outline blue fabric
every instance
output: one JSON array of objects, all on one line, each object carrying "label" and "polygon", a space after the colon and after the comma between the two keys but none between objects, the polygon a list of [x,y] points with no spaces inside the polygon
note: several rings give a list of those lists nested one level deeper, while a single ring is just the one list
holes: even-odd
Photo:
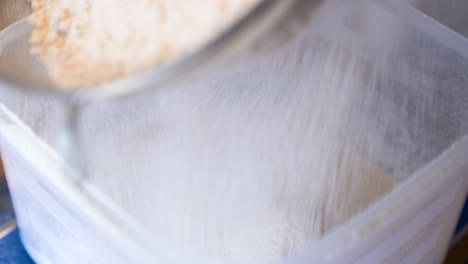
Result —
[{"label": "blue fabric", "polygon": [[33,260],[29,256],[23,246],[20,239],[18,229],[15,230],[2,239],[0,241],[0,263],[5,264],[34,264]]}]

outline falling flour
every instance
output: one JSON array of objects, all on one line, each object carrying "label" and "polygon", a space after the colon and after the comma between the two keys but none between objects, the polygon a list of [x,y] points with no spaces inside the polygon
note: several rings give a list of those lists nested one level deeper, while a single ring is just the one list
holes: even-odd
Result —
[{"label": "falling flour", "polygon": [[[140,222],[160,245],[184,259],[181,263],[226,264],[255,264],[272,263],[297,253],[367,207],[393,188],[395,182],[385,171],[350,145],[344,144],[335,137],[311,133],[309,137],[300,133],[294,123],[290,127],[283,126],[280,118],[265,122],[256,115],[229,116],[226,112],[239,112],[238,110],[207,114],[199,109],[176,109],[188,101],[174,99],[174,106],[166,105],[165,113],[153,116],[164,121],[154,126],[133,124],[143,130],[126,129],[122,137],[130,137],[127,142],[120,142],[118,151],[109,153],[110,145],[104,146],[100,136],[93,141],[96,148],[90,158],[93,168],[101,168],[92,172],[91,181],[100,187]],[[102,163],[113,161],[110,171],[103,170]],[[123,155],[127,150],[126,145],[132,155]],[[229,118],[227,122],[220,121],[225,117]]]},{"label": "falling flour", "polygon": [[76,1],[61,0],[32,0],[33,12],[29,20],[35,28],[31,38],[33,50],[47,66],[52,79],[62,88],[69,89],[91,86],[149,68],[175,59],[201,46],[213,38],[250,9],[259,0],[199,0],[195,1],[175,0],[83,0]]},{"label": "falling flour", "polygon": [[[125,102],[103,106],[94,106],[88,110],[91,126],[86,128],[89,151],[87,155],[91,170],[90,181],[101,189],[137,220],[156,241],[157,245],[183,259],[180,263],[227,264],[252,264],[275,263],[299,252],[366,208],[393,188],[394,180],[378,164],[372,154],[376,152],[365,121],[366,105],[358,76],[368,79],[368,73],[359,68],[357,59],[330,45],[322,45],[320,54],[313,39],[287,48],[282,56],[220,76],[207,76],[206,80],[157,92],[157,96],[144,95]],[[106,109],[106,115],[100,116],[96,114]],[[304,47],[312,47],[312,51],[304,52]],[[360,122],[365,122],[360,130]]]}]

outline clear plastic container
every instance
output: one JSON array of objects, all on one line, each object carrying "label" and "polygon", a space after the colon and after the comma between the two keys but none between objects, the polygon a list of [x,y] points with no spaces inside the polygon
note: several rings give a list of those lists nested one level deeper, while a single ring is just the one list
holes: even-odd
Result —
[{"label": "clear plastic container", "polygon": [[[349,59],[332,66],[345,67],[350,63],[362,65],[352,78],[355,85],[345,87],[357,93],[338,114],[353,113],[353,118],[346,130],[337,131],[338,136],[352,141],[359,150],[388,171],[399,184],[391,193],[299,253],[287,259],[283,263],[437,263],[442,261],[468,190],[468,116],[468,40],[410,5],[389,0],[385,1],[365,1],[365,8],[352,8],[352,4],[341,9],[328,10],[324,7],[324,13],[333,12],[343,20],[334,21],[328,29],[313,26],[290,45],[267,61],[255,62],[219,76],[207,76],[206,80],[197,80],[188,87],[178,86],[162,91],[153,91],[118,100],[87,106],[81,121],[81,135],[90,176],[103,181],[77,182],[53,147],[60,128],[62,100],[48,96],[32,95],[0,86],[0,101],[6,106],[0,109],[0,146],[23,240],[28,251],[40,263],[184,263],[175,251],[161,250],[157,241],[132,212],[125,200],[114,199],[110,178],[125,179],[125,175],[150,176],[158,162],[152,154],[161,137],[190,130],[189,123],[180,123],[179,117],[184,115],[205,128],[226,125],[218,112],[236,115],[251,109],[251,115],[269,113],[286,106],[301,110],[308,100],[299,100],[315,94],[307,90],[314,81],[307,72],[316,65],[321,55],[309,52],[311,48],[353,54]],[[346,28],[338,35],[333,34],[333,27]],[[261,105],[264,109],[249,108],[253,103]],[[296,85],[290,89],[284,89],[285,85],[292,82]],[[293,102],[283,102],[280,98],[290,98]],[[139,190],[128,190],[130,195]]]}]

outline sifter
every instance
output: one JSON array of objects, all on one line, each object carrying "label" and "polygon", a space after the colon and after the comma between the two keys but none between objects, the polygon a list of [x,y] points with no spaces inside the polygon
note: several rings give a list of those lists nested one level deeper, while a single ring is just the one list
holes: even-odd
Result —
[{"label": "sifter", "polygon": [[[82,102],[97,101],[127,95],[145,89],[162,87],[169,82],[179,80],[189,75],[193,76],[231,64],[238,58],[244,58],[248,56],[258,57],[270,53],[272,49],[279,47],[291,39],[292,35],[300,31],[314,16],[321,5],[322,0],[261,0],[245,15],[238,20],[226,30],[217,35],[212,41],[180,58],[165,64],[155,66],[144,71],[91,87],[80,87],[74,91],[65,91],[56,86],[47,79],[47,75],[41,76],[21,76],[4,70],[0,71],[1,81],[6,82],[15,87],[68,96],[73,93],[73,99]],[[14,24],[5,32],[0,35],[0,44],[2,48],[1,60],[3,64],[9,56],[3,53],[17,53],[25,51],[10,46],[14,43],[10,40],[12,31],[18,35],[18,31],[23,33],[21,42],[26,42],[31,29],[24,20]],[[34,61],[38,59],[28,53],[23,56],[29,56],[28,62]]]}]

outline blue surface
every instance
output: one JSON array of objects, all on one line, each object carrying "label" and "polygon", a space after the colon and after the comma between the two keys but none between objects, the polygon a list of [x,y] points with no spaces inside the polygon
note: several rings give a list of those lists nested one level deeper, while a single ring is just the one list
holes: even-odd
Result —
[{"label": "blue surface", "polygon": [[21,242],[19,235],[18,229],[16,229],[2,239],[0,241],[0,263],[5,264],[34,264],[33,260],[29,256],[25,250]]}]

